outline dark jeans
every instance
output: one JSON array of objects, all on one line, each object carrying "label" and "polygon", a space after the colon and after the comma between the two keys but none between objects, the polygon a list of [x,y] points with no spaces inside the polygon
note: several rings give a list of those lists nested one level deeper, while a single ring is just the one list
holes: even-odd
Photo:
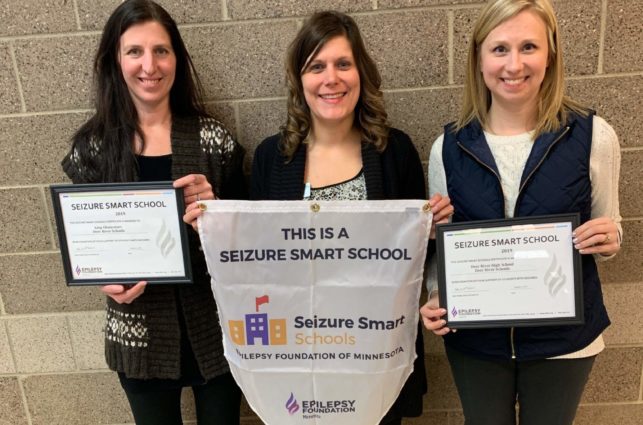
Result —
[{"label": "dark jeans", "polygon": [[446,351],[463,408],[466,425],[516,425],[516,401],[519,405],[519,425],[572,425],[580,399],[594,362],[595,356],[586,358],[570,359],[522,361],[493,361],[476,358],[447,347]]},{"label": "dark jeans", "polygon": [[[192,386],[195,401],[197,421],[198,425],[239,425],[241,392],[230,373],[228,373],[217,377],[203,384]],[[159,390],[142,386],[135,388],[128,384],[123,385],[123,381],[121,380],[122,385],[127,396],[137,425],[182,425],[181,408],[181,387],[172,388],[166,387]]]}]

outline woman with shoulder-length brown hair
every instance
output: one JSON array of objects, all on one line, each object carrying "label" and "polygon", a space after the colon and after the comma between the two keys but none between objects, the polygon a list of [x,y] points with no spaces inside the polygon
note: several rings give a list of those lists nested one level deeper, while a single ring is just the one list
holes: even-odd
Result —
[{"label": "woman with shoulder-length brown hair", "polygon": [[[455,208],[453,222],[578,213],[582,224],[574,230],[572,242],[582,257],[583,325],[570,325],[461,329],[453,334],[442,318],[448,312],[439,308],[436,290],[421,310],[426,328],[444,337],[446,351],[460,397],[467,425],[515,425],[517,409],[521,425],[571,425],[596,356],[604,349],[602,333],[610,323],[603,300],[596,262],[609,259],[619,251],[622,234],[618,195],[620,153],[618,140],[611,126],[593,112],[564,95],[563,58],[556,17],[550,0],[490,0],[480,13],[471,38],[463,106],[459,119],[448,125],[432,147],[429,163],[430,189],[450,195]],[[512,303],[515,299],[506,294],[497,302]],[[538,292],[530,288],[529,296],[538,297]],[[530,263],[531,269],[547,264]],[[556,254],[548,253],[547,262]]]},{"label": "woman with shoulder-length brown hair", "polygon": [[[300,200],[305,199],[328,200],[416,199],[425,199],[425,184],[421,163],[417,152],[409,137],[401,131],[388,126],[382,93],[380,89],[381,79],[376,65],[366,50],[358,28],[353,19],[343,13],[328,11],[317,13],[307,20],[291,44],[287,54],[286,65],[288,92],[288,119],[281,132],[264,140],[255,152],[252,174],[252,198],[268,200]],[[422,335],[419,331],[416,346],[417,357],[412,373],[394,404],[382,421],[383,424],[400,424],[402,416],[418,416],[422,414],[422,396],[426,390]],[[430,199],[435,222],[444,221],[452,211],[448,198],[437,195]]]}]

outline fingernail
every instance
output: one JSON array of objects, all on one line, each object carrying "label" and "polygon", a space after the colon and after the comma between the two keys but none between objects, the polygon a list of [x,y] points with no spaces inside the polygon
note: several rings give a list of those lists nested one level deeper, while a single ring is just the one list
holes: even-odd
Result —
[{"label": "fingernail", "polygon": [[576,244],[575,243],[574,248],[579,249],[580,248],[580,244]]},{"label": "fingernail", "polygon": [[576,231],[573,231],[572,234],[573,237],[577,236],[576,235]]},{"label": "fingernail", "polygon": [[576,244],[578,241],[578,240],[575,236],[572,241]]}]

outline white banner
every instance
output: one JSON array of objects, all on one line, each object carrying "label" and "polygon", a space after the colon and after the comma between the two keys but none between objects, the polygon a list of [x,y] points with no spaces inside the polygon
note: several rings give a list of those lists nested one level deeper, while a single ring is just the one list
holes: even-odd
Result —
[{"label": "white banner", "polygon": [[377,424],[392,405],[413,368],[418,317],[418,308],[428,236],[432,215],[423,209],[427,201],[259,201],[204,201],[205,211],[199,221],[199,231],[210,274],[223,333],[225,355],[235,378],[251,407],[266,424],[364,425]]}]

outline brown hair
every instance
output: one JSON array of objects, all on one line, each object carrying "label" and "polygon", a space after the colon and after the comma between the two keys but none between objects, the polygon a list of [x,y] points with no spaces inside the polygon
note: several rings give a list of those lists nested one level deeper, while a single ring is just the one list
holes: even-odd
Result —
[{"label": "brown hair", "polygon": [[311,113],[304,96],[301,76],[306,66],[329,40],[343,36],[349,41],[360,78],[360,96],[355,109],[355,119],[354,126],[360,131],[363,142],[372,143],[378,151],[385,150],[388,134],[387,116],[384,106],[383,94],[380,89],[381,77],[375,63],[367,52],[357,25],[350,16],[334,11],[322,11],[314,14],[305,22],[288,49],[285,65],[288,94],[287,107],[288,115],[286,124],[281,128],[282,137],[281,144],[282,153],[290,160],[300,144],[305,140],[311,128]]}]

